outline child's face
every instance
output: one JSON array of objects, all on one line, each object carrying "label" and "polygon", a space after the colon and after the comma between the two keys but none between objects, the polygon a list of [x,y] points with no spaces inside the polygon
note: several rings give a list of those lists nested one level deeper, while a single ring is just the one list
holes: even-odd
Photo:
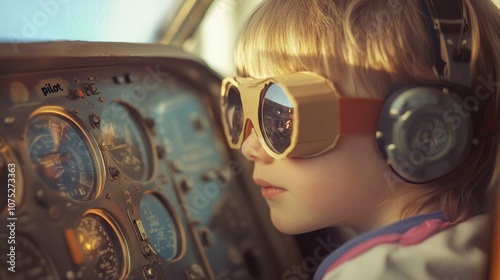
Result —
[{"label": "child's face", "polygon": [[331,226],[349,226],[362,231],[376,226],[389,218],[380,213],[392,213],[381,210],[388,206],[387,199],[393,191],[384,176],[391,174],[386,164],[376,151],[374,136],[368,135],[342,135],[337,146],[323,155],[307,159],[289,158],[278,160],[268,155],[262,147],[254,131],[244,141],[241,149],[246,158],[255,162],[253,177],[256,183],[261,186],[262,194],[270,207],[272,223],[281,231],[290,234],[297,234]]}]

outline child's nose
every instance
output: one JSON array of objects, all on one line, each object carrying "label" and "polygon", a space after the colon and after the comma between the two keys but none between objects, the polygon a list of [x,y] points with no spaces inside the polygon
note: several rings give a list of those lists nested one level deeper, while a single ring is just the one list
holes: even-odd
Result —
[{"label": "child's nose", "polygon": [[241,150],[244,156],[251,161],[265,163],[267,164],[272,162],[275,159],[269,155],[262,146],[260,142],[254,129],[252,128],[250,132],[244,140],[242,144]]}]

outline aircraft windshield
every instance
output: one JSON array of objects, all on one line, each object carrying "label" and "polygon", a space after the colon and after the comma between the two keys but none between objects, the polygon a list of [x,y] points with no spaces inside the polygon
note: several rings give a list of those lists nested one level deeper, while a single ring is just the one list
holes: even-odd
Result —
[{"label": "aircraft windshield", "polygon": [[77,1],[61,0],[24,0],[22,1],[3,1],[0,8],[0,17],[3,21],[0,25],[0,42],[13,42],[53,41],[66,40],[92,41],[131,42],[143,43],[158,41],[164,30],[172,22],[185,0],[148,0],[144,1],[124,0],[110,0],[106,1],[98,0]]}]

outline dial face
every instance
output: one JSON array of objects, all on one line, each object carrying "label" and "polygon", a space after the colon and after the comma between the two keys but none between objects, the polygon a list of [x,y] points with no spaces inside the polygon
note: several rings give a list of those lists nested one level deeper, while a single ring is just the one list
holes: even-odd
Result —
[{"label": "dial face", "polygon": [[[59,279],[56,272],[54,271],[54,267],[50,261],[40,248],[39,248],[24,236],[18,234],[15,239],[15,245],[9,245],[7,241],[3,242],[0,242],[0,250],[6,254],[11,254],[12,254],[10,246],[15,246],[15,252],[14,250],[15,257],[12,263],[9,263],[10,257],[7,255],[7,263],[2,264],[2,268],[0,271],[0,279],[10,279],[14,280],[31,279],[41,279],[52,280]],[[14,265],[15,272],[6,270]]]},{"label": "dial face", "polygon": [[89,140],[83,133],[76,123],[61,115],[50,113],[43,113],[34,116],[29,122],[27,131],[28,147],[30,157],[36,168],[39,175],[49,187],[66,195],[76,200],[85,201],[95,198],[98,194],[99,188],[99,182],[96,155],[92,151]]},{"label": "dial face", "polygon": [[141,198],[140,207],[140,217],[148,238],[151,244],[158,254],[165,259],[172,259],[176,257],[179,251],[178,244],[179,244],[176,223],[170,212],[165,205],[155,194],[147,193]]},{"label": "dial face", "polygon": [[119,279],[123,276],[125,268],[125,256],[123,252],[123,247],[117,234],[117,232],[109,222],[101,216],[96,214],[91,213],[84,216],[80,221],[77,230],[77,236],[86,260],[86,269],[90,270],[85,272],[86,275],[92,275],[98,279]]},{"label": "dial face", "polygon": [[104,109],[101,116],[101,125],[104,141],[111,156],[120,169],[126,174],[135,180],[146,181],[152,176],[153,166],[153,161],[152,150],[150,142],[146,132],[138,121],[133,115],[137,115],[132,108],[124,104],[117,102],[110,102]]}]

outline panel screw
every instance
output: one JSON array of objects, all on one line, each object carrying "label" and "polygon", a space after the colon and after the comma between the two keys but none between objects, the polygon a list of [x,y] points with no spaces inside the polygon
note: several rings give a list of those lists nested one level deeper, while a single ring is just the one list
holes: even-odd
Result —
[{"label": "panel screw", "polygon": [[99,127],[101,119],[97,114],[93,113],[91,114],[90,115],[90,120],[93,127],[95,128]]},{"label": "panel screw", "polygon": [[117,167],[110,167],[109,170],[112,177],[115,178],[119,176],[120,174],[120,172]]}]

